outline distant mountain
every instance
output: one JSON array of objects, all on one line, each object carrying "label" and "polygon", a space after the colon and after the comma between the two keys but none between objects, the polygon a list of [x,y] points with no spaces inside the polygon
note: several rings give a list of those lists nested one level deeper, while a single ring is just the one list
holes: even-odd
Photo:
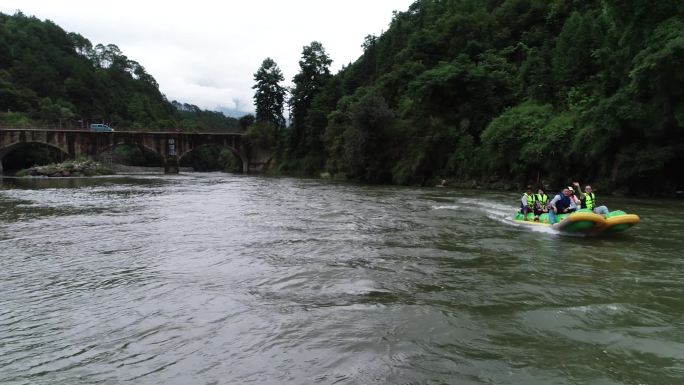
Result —
[{"label": "distant mountain", "polygon": [[215,109],[219,112],[223,113],[225,116],[235,118],[239,118],[249,114],[254,114],[254,112],[245,111],[241,111],[234,108],[227,107],[221,106],[219,106]]},{"label": "distant mountain", "polygon": [[187,131],[232,131],[237,129],[237,120],[220,113],[203,110],[191,105],[169,102],[160,91],[156,81],[140,63],[130,59],[114,44],[93,46],[89,40],[75,32],[68,33],[50,20],[43,21],[18,12],[12,16],[0,13],[0,125],[9,126],[42,125],[60,127],[81,127],[84,122],[104,122],[114,127],[132,127],[150,130],[175,128]]}]

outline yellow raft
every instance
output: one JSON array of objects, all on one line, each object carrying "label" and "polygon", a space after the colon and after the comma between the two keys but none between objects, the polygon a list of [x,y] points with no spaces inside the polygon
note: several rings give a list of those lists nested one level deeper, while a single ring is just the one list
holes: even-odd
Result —
[{"label": "yellow raft", "polygon": [[637,224],[640,222],[640,217],[635,214],[627,214],[622,211],[618,211],[609,213],[606,217],[606,223],[601,232],[606,233],[615,233],[624,231]]},{"label": "yellow raft", "polygon": [[549,222],[548,214],[545,213],[540,215],[537,221],[534,220],[534,215],[529,213],[526,222],[523,218],[522,213],[517,213],[514,219],[515,222],[528,225],[537,225],[550,227],[560,232],[591,235],[594,236],[605,233],[615,233],[624,231],[633,226],[639,223],[640,219],[638,215],[632,214],[628,214],[623,211],[614,211],[605,216],[597,214],[588,209],[580,209],[573,213],[556,215],[556,222],[552,226]]}]

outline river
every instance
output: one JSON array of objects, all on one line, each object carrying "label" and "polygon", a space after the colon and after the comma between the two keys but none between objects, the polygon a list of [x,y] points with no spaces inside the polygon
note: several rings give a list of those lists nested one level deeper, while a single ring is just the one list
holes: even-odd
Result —
[{"label": "river", "polygon": [[572,237],[516,226],[509,221],[520,194],[468,190],[355,185],[315,180],[200,173],[175,176],[135,175],[87,179],[0,179],[0,384],[538,384],[683,384],[684,372],[684,201],[598,197],[611,208],[639,214],[643,222],[621,235],[605,238]]}]

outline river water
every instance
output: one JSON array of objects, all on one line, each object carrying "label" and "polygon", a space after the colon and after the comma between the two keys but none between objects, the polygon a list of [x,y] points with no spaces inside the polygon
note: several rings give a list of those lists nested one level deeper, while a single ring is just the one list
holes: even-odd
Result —
[{"label": "river water", "polygon": [[509,221],[519,196],[511,193],[338,184],[326,181],[200,173],[175,176],[146,175],[85,179],[0,179],[0,383],[5,384],[683,384],[684,379],[684,201],[604,198],[608,207],[640,214],[642,224],[616,237],[593,239],[567,236],[516,226]]}]

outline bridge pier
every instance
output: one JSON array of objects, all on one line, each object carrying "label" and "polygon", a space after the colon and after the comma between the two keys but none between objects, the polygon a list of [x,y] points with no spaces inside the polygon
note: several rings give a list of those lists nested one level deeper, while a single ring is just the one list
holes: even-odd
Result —
[{"label": "bridge pier", "polygon": [[166,158],[165,165],[165,174],[178,174],[179,172],[179,164],[178,160],[176,156],[171,156]]}]

